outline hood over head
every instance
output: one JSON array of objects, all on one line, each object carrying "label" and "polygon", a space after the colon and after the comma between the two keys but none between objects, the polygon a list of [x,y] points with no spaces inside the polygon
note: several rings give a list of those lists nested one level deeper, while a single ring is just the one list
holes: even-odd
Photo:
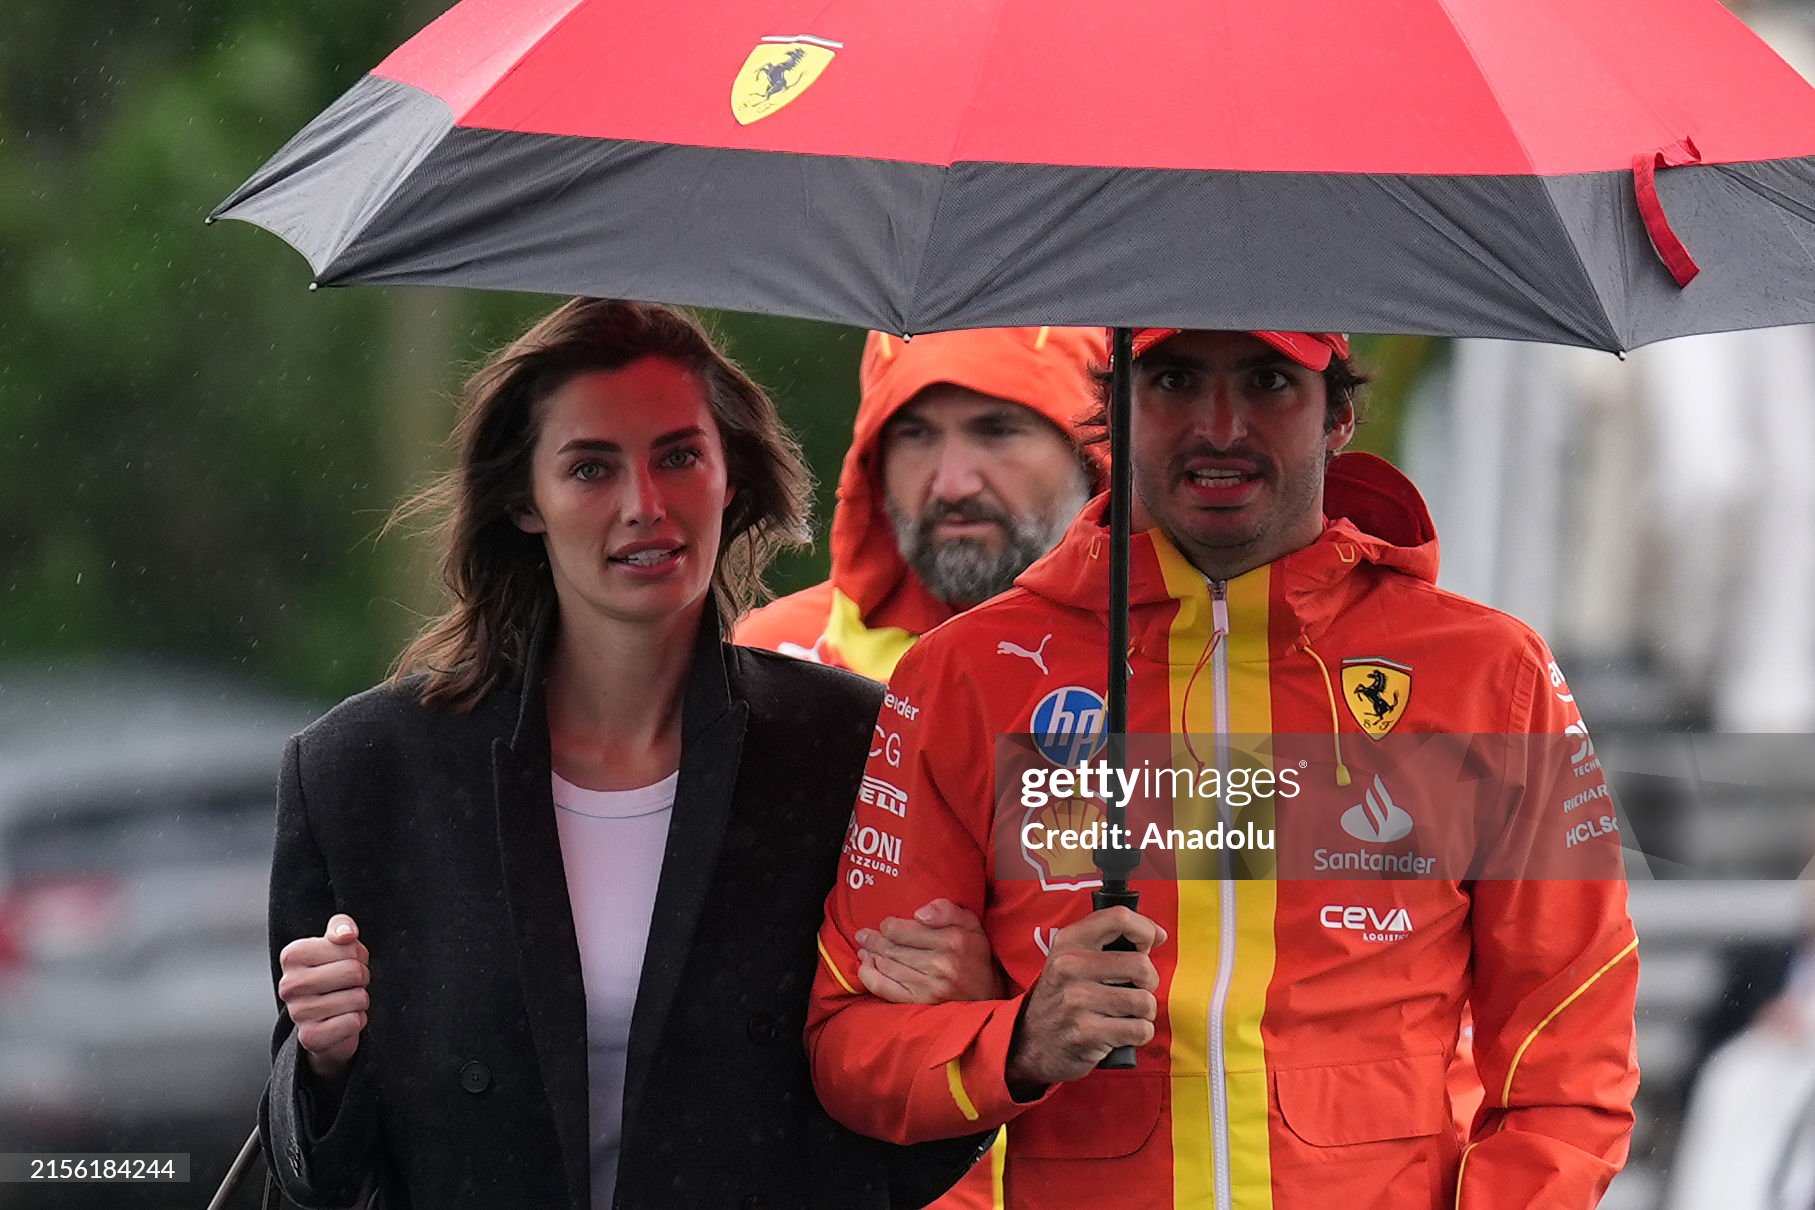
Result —
[{"label": "hood over head", "polygon": [[853,441],[841,469],[831,536],[832,584],[860,608],[865,626],[894,626],[917,636],[950,617],[956,611],[927,592],[902,558],[888,513],[881,473],[881,438],[887,422],[925,388],[947,382],[1030,408],[1070,435],[1092,472],[1094,492],[1106,485],[1106,448],[1079,442],[1078,426],[1101,406],[1093,373],[1107,362],[1108,349],[1103,330],[1094,328],[1026,327],[928,333],[908,339],[872,331],[866,341],[860,371],[860,398]]}]

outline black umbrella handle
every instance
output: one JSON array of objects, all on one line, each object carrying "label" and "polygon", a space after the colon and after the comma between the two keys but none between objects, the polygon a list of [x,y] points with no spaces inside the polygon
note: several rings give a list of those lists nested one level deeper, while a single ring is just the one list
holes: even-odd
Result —
[{"label": "black umbrella handle", "polygon": [[[1133,384],[1132,328],[1115,328],[1111,340],[1111,388],[1107,414],[1110,450],[1110,599],[1108,603],[1108,664],[1106,672],[1106,736],[1109,762],[1116,770],[1126,767],[1126,739],[1128,723],[1130,545],[1132,525],[1132,470],[1131,443]],[[1112,809],[1110,823],[1124,823]]]},{"label": "black umbrella handle", "polygon": [[[1109,763],[1116,769],[1125,768],[1128,706],[1129,588],[1129,549],[1132,514],[1131,427],[1133,384],[1132,328],[1116,327],[1111,334],[1111,387],[1107,419],[1110,439],[1110,581],[1108,663],[1106,683],[1106,734]],[[1129,889],[1127,880],[1139,860],[1135,853],[1123,845],[1097,850],[1096,861],[1104,877],[1102,887],[1093,893],[1093,907],[1098,910],[1119,905],[1138,911],[1139,893]],[[1129,1045],[1114,1048],[1097,1064],[1101,1070],[1128,1070],[1135,1067],[1135,1049]],[[1126,803],[1112,803],[1108,812],[1111,836],[1123,835],[1117,829],[1126,826]],[[1104,946],[1106,951],[1134,951],[1134,942],[1122,936]]]},{"label": "black umbrella handle", "polygon": [[[1098,889],[1092,893],[1093,908],[1097,910],[1119,906],[1138,911],[1140,896],[1138,891]],[[1099,1070],[1130,1070],[1136,1066],[1135,1048],[1131,1046],[1119,1046],[1112,1049],[1097,1065]],[[1126,937],[1119,937],[1102,947],[1105,951],[1122,952],[1133,952],[1136,948],[1134,942]],[[1131,984],[1120,984],[1115,986],[1135,986]]]}]

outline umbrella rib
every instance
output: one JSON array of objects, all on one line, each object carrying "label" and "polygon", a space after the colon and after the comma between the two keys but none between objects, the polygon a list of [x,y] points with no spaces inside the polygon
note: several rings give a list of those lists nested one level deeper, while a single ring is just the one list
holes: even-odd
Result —
[{"label": "umbrella rib", "polygon": [[487,98],[520,70],[529,58],[577,14],[586,5],[586,0],[566,0],[566,8],[558,16],[547,22],[531,36],[524,39],[521,47],[510,61],[510,65],[485,84],[461,110],[454,113],[455,125],[463,125],[467,114]]},{"label": "umbrella rib", "polygon": [[1786,233],[1803,251],[1805,259],[1815,266],[1815,249],[1790,220],[1789,213],[1794,211],[1809,225],[1815,226],[1815,207],[1801,201],[1796,197],[1738,170],[1738,165],[1709,165],[1734,185],[1769,203]]},{"label": "umbrella rib", "polygon": [[1622,314],[1617,318],[1613,315],[1601,286],[1589,269],[1572,230],[1565,220],[1552,191],[1553,178],[1545,176],[1534,176],[1542,187],[1542,192],[1557,227],[1562,231],[1565,243],[1582,279],[1591,291],[1606,329],[1616,339],[1618,351],[1626,349],[1630,340],[1629,325],[1630,315]]},{"label": "umbrella rib", "polygon": [[[1656,124],[1660,134],[1653,145],[1661,145],[1682,137],[1690,132],[1679,129],[1649,99],[1649,94],[1635,85],[1626,63],[1595,51],[1594,45],[1589,39],[1580,37],[1582,26],[1568,7],[1559,4],[1554,0],[1538,0],[1559,24],[1565,25],[1578,34],[1577,46],[1586,55],[1592,55],[1601,68],[1605,78],[1618,84],[1632,109],[1645,111]],[[1634,148],[1635,153],[1645,148]]]},{"label": "umbrella rib", "polygon": [[[1527,175],[1541,182],[1544,196],[1557,227],[1561,230],[1581,279],[1590,289],[1607,330],[1615,334],[1623,348],[1627,338],[1625,316],[1617,324],[1600,285],[1588,268],[1569,226],[1565,221],[1550,188],[1550,178],[1538,172],[1535,158],[1521,130],[1510,114],[1503,108],[1498,111],[1505,117],[1504,128],[1524,159]],[[1467,51],[1467,60],[1490,95],[1500,97],[1492,79],[1483,68],[1467,29],[1452,10],[1454,0],[1435,0],[1449,21],[1450,27]],[[1544,0],[1545,6],[1555,14],[1555,5]]]},{"label": "umbrella rib", "polygon": [[[1649,94],[1634,85],[1631,73],[1621,61],[1597,52],[1592,42],[1584,38],[1577,41],[1583,53],[1592,55],[1608,79],[1617,83],[1634,109],[1641,109],[1650,115],[1660,133],[1652,145],[1662,145],[1692,132],[1680,129],[1649,100]],[[1580,23],[1567,5],[1561,5],[1555,0],[1539,0],[1557,22],[1580,32]],[[1621,349],[1630,347],[1634,333],[1630,330],[1631,318],[1630,314],[1621,316],[1617,327]],[[1622,281],[1630,280],[1632,267],[1627,258],[1625,248],[1622,244],[1620,250]],[[1608,309],[1604,296],[1590,275],[1589,280],[1605,313]],[[1635,153],[1646,149],[1634,148]]]},{"label": "umbrella rib", "polygon": [[921,242],[919,263],[915,269],[913,283],[907,298],[905,312],[897,314],[896,321],[905,329],[899,335],[910,336],[916,334],[905,330],[912,325],[908,317],[923,314],[922,281],[934,247],[933,233],[939,229],[941,216],[945,213],[945,199],[954,174],[954,168],[948,164],[940,174],[938,192],[933,207],[925,238]]},{"label": "umbrella rib", "polygon": [[[358,242],[375,217],[392,202],[408,175],[443,143],[454,122],[451,109],[443,99],[414,85],[369,73],[288,141],[210,215],[210,220],[225,218],[252,223],[273,232],[304,256],[316,284],[333,284],[336,266],[347,249]],[[314,179],[350,154],[362,151],[362,141],[376,124],[391,133],[384,149],[387,171],[378,188],[362,197],[356,189],[346,195],[359,203],[351,218],[325,229],[290,209],[260,206],[296,181]],[[378,119],[372,116],[373,109],[386,110]]]},{"label": "umbrella rib", "polygon": [[[939,188],[926,238],[921,247],[920,262],[915,270],[907,314],[921,315],[923,305],[922,290],[924,277],[934,243],[931,237],[945,211],[947,193],[960,166],[956,156],[958,145],[964,134],[964,123],[962,119],[954,125],[951,144],[947,147]],[[992,11],[988,32],[983,40],[982,53],[978,55],[976,72],[967,91],[967,102],[961,113],[968,114],[974,111],[976,99],[993,48],[1000,34],[1003,10],[1011,0],[998,0]]]}]

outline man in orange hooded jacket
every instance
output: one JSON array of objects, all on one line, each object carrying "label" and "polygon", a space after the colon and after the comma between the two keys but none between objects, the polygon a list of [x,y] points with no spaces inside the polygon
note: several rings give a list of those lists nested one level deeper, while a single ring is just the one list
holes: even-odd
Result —
[{"label": "man in orange hooded jacket", "polygon": [[[831,576],[827,581],[779,600],[744,617],[733,640],[839,666],[885,682],[904,653],[923,632],[1011,586],[1016,576],[1055,544],[1083,503],[1104,484],[1102,449],[1082,443],[1075,429],[1098,406],[1091,374],[1107,359],[1102,329],[1029,327],[928,333],[906,341],[877,331],[868,334],[861,362],[855,433],[841,472],[831,532]],[[965,973],[995,987],[982,944],[970,945],[975,919],[936,900],[888,928],[892,937],[921,940],[924,949],[902,957],[922,963],[938,947]],[[937,1210],[990,1210],[998,1204],[1003,1149],[1000,1145],[936,1205]]]},{"label": "man in orange hooded jacket", "polygon": [[1031,327],[930,333],[907,340],[872,331],[866,340],[859,376],[860,399],[853,438],[841,470],[831,531],[831,578],[752,612],[738,625],[733,641],[811,658],[885,681],[908,648],[927,630],[1011,586],[1018,573],[1055,544],[1081,505],[1104,484],[1101,451],[1080,443],[1075,427],[1097,407],[1092,374],[1107,358],[1102,329]]},{"label": "man in orange hooded jacket", "polygon": [[[822,935],[807,1041],[822,1102],[850,1127],[897,1142],[954,1136],[1012,1121],[1004,1182],[1008,1206],[1525,1210],[1593,1206],[1624,1159],[1631,1125],[1636,940],[1624,902],[1617,819],[1574,699],[1542,640],[1514,619],[1436,588],[1436,538],[1417,490],[1384,461],[1341,451],[1355,425],[1347,341],[1334,334],[1157,331],[1137,332],[1132,470],[1136,489],[1129,656],[1131,756],[1141,736],[1159,736],[1176,768],[1225,778],[1203,803],[1165,804],[1245,835],[1253,847],[1214,854],[1162,853],[1136,877],[1142,907],[1091,910],[1092,854],[1051,840],[1103,818],[1090,792],[1021,795],[1030,782],[997,779],[1005,749],[1047,778],[1101,752],[1109,543],[1102,499],[1010,591],[927,635],[896,668]],[[864,992],[863,967],[889,963],[874,930],[939,895],[980,916],[1011,994],[975,1002],[892,1004]],[[1454,1126],[1444,1082],[1465,1001],[1473,1004],[1475,1060],[1487,1098],[1465,1133]],[[1409,776],[1382,754],[1437,751],[1459,736],[1466,756],[1449,777]],[[1133,1070],[1096,1070],[1112,1046],[1137,1047]],[[1318,847],[1268,852],[1278,833],[1317,837]],[[1257,788],[1260,765],[1272,792],[1233,794],[1239,765]],[[1103,952],[1119,936],[1135,951]]]}]

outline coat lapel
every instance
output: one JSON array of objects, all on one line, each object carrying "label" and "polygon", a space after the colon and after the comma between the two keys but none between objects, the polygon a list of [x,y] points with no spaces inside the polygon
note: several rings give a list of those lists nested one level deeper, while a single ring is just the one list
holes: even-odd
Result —
[{"label": "coat lapel", "polygon": [[627,1060],[625,1103],[626,1140],[628,1144],[645,1080],[671,1010],[701,912],[714,879],[721,840],[729,823],[748,711],[747,703],[732,696],[727,671],[727,650],[720,638],[716,613],[708,607],[700,630],[683,705],[683,740],[677,790],[632,1021]]},{"label": "coat lapel", "polygon": [[[553,626],[540,626],[517,703],[517,721],[510,741],[495,739],[492,754],[499,846],[529,1024],[554,1118],[570,1200],[575,1207],[589,1206],[590,1174],[587,1027],[584,985],[552,801],[550,755],[542,668]],[[716,611],[709,607],[702,618],[683,705],[682,753],[676,795],[630,1032],[623,1121],[626,1151],[631,1148],[642,1088],[674,1001],[693,935],[714,877],[720,843],[729,822],[748,705],[733,698]]]},{"label": "coat lapel", "polygon": [[590,1205],[590,1148],[588,1140],[587,1022],[584,985],[552,801],[550,756],[541,666],[552,626],[540,626],[518,701],[517,721],[511,741],[493,740],[492,757],[498,843],[529,1025],[554,1120],[570,1204],[576,1208]]}]

